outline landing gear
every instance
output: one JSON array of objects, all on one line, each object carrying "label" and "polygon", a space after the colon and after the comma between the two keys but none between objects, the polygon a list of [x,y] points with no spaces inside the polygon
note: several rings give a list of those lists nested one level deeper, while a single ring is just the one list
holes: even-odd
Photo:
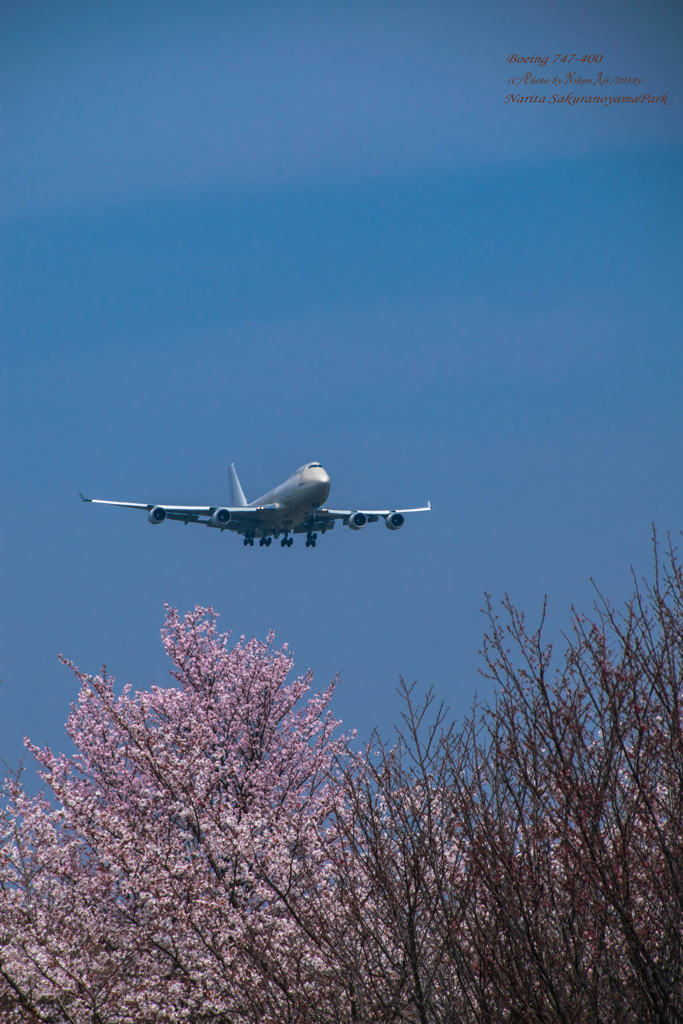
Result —
[{"label": "landing gear", "polygon": [[249,546],[247,545],[253,546],[254,544],[254,540],[253,536],[247,535],[246,535],[243,542],[244,546]]},{"label": "landing gear", "polygon": [[260,546],[269,546],[272,542],[272,538],[270,537],[261,537],[259,542]]},{"label": "landing gear", "polygon": [[286,536],[281,540],[281,547],[291,547],[293,543],[293,538]]},{"label": "landing gear", "polygon": [[309,531],[307,535],[306,547],[316,547],[317,533]]}]

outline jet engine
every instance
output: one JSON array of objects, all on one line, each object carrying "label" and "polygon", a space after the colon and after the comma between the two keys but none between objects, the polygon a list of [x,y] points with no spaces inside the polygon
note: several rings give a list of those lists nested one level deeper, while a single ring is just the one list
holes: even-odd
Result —
[{"label": "jet engine", "polygon": [[162,506],[155,506],[148,512],[148,520],[153,525],[157,525],[163,523],[167,517],[167,512]]},{"label": "jet engine", "polygon": [[385,517],[385,524],[388,529],[393,531],[399,529],[404,525],[405,519],[401,513],[395,512]]},{"label": "jet engine", "polygon": [[367,524],[368,518],[363,512],[356,512],[350,516],[349,516],[347,524],[349,528],[355,531],[362,529]]},{"label": "jet engine", "polygon": [[225,528],[231,520],[231,514],[229,510],[225,508],[219,508],[215,510],[211,516],[210,522],[213,527]]}]

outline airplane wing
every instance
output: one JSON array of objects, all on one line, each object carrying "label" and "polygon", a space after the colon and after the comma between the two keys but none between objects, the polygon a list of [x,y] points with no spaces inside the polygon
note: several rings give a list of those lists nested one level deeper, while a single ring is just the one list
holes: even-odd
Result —
[{"label": "airplane wing", "polygon": [[182,506],[147,503],[149,504],[111,501],[99,499],[86,498],[79,492],[81,499],[86,502],[143,510],[149,513],[156,508],[162,508],[166,514],[165,518],[187,522],[198,522],[209,526],[211,517],[217,509],[225,509],[230,512],[230,522],[226,527],[230,529],[233,523],[252,520],[256,521],[261,519],[261,514],[276,510],[278,506],[274,504],[259,506],[241,506],[237,507],[214,505],[216,506]]},{"label": "airplane wing", "polygon": [[395,513],[405,514],[410,513],[427,511],[431,511],[431,504],[429,501],[427,506],[419,508],[405,509],[363,510],[365,509],[337,510],[321,508],[314,511],[315,518],[336,519],[346,520],[350,517],[360,512],[367,517],[368,522],[376,522],[380,517],[385,518]]}]

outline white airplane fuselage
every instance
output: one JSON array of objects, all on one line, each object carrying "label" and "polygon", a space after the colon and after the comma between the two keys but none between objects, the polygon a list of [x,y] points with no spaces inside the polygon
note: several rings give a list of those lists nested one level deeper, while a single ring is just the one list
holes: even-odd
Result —
[{"label": "white airplane fuselage", "polygon": [[270,521],[273,527],[281,529],[293,528],[300,525],[310,518],[311,513],[324,504],[330,494],[330,477],[320,464],[305,465],[294,472],[286,481],[249,504],[252,507],[275,505]]}]

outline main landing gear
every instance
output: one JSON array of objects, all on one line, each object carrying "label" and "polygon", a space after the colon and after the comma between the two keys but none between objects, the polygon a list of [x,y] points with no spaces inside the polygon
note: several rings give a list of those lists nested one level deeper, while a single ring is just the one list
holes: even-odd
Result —
[{"label": "main landing gear", "polygon": [[316,547],[317,533],[315,532],[310,532],[310,530],[307,534],[306,547]]},{"label": "main landing gear", "polygon": [[[267,547],[271,546],[273,539],[272,535],[267,537],[261,537],[259,540],[259,546],[263,547]],[[243,541],[244,546],[254,546],[255,537],[250,534],[246,534]],[[284,536],[281,541],[281,547],[291,547],[293,543],[293,537]],[[315,534],[313,535],[308,534],[314,538],[311,542],[315,547]],[[307,547],[309,542],[307,540]]]}]

